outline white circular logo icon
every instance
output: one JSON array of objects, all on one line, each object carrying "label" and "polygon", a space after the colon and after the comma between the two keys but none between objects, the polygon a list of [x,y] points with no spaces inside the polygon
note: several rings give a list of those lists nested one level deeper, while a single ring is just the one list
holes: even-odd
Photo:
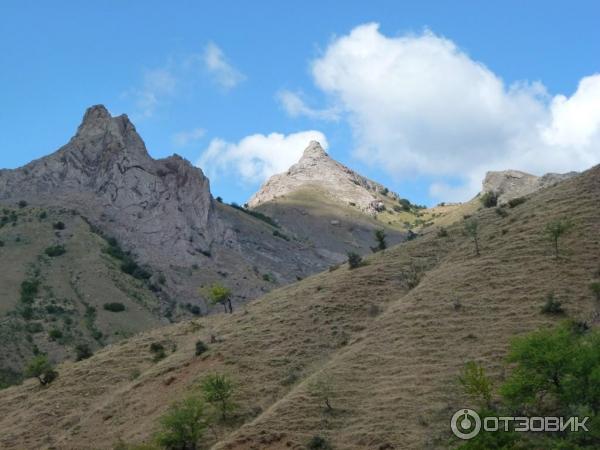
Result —
[{"label": "white circular logo icon", "polygon": [[463,440],[467,440],[477,436],[481,429],[481,420],[479,415],[474,410],[468,409],[461,409],[454,414],[451,420],[451,428],[454,435]]}]

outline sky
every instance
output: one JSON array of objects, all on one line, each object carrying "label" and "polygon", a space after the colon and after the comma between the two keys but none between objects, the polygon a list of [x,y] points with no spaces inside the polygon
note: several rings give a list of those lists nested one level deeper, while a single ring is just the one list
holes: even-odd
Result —
[{"label": "sky", "polygon": [[210,177],[212,194],[230,202],[244,203],[270,175],[284,171],[298,159],[310,140],[319,140],[332,157],[416,203],[432,205],[442,201],[464,201],[478,192],[486,170],[518,169],[537,174],[583,170],[600,163],[600,5],[593,1],[372,1],[169,1],[106,0],[101,2],[0,0],[0,168],[15,168],[55,151],[73,136],[87,106],[104,103],[113,115],[127,113],[155,159],[177,153],[199,167]]}]

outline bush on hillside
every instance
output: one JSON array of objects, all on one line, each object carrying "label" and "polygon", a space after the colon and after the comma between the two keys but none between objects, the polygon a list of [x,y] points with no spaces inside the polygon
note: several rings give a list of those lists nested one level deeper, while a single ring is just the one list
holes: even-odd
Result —
[{"label": "bush on hillside", "polygon": [[555,315],[564,314],[564,311],[562,307],[562,303],[556,299],[553,293],[549,293],[546,298],[545,302],[541,309],[542,313],[547,314],[553,314]]},{"label": "bush on hillside", "polygon": [[84,343],[80,343],[75,347],[76,357],[76,361],[80,361],[89,358],[94,354],[88,344]]},{"label": "bush on hillside", "polygon": [[103,306],[104,310],[112,312],[120,312],[125,311],[125,305],[119,302],[112,302],[110,303],[105,303]]},{"label": "bush on hillside", "polygon": [[349,268],[354,269],[359,267],[363,265],[363,261],[362,256],[355,252],[347,252]]},{"label": "bush on hillside", "polygon": [[49,384],[53,381],[58,377],[58,373],[54,369],[53,365],[49,361],[45,355],[38,355],[29,362],[25,370],[25,376],[31,378],[37,378],[41,385],[45,386]]},{"label": "bush on hillside", "polygon": [[208,351],[208,347],[203,341],[199,340],[198,340],[195,345],[195,352],[196,356],[199,356]]},{"label": "bush on hillside", "polygon": [[45,249],[45,254],[50,257],[57,257],[62,255],[66,253],[66,248],[62,245],[57,244],[49,247]]},{"label": "bush on hillside", "polygon": [[497,194],[492,191],[488,191],[486,192],[480,196],[480,201],[484,207],[489,208],[494,207],[497,205],[498,199]]},{"label": "bush on hillside", "polygon": [[524,197],[517,197],[512,199],[511,198],[508,202],[508,206],[511,208],[514,208],[526,202],[527,199]]},{"label": "bush on hillside", "polygon": [[56,230],[64,230],[66,228],[64,223],[61,221],[59,221],[53,224],[53,228]]}]

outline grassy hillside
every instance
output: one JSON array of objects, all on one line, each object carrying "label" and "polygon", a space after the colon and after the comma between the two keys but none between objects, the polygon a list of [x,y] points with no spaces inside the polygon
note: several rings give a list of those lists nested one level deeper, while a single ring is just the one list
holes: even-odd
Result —
[{"label": "grassy hillside", "polygon": [[[122,272],[119,261],[104,252],[108,245],[104,239],[91,231],[89,225],[79,216],[68,211],[6,205],[1,207],[0,228],[0,350],[0,384],[19,380],[22,369],[26,362],[38,353],[47,353],[54,362],[76,357],[76,346],[86,345],[91,350],[160,324],[158,299],[148,288],[146,283]],[[125,310],[115,312],[104,309],[104,304],[120,303]]]},{"label": "grassy hillside", "polygon": [[[351,270],[345,265],[272,292],[230,315],[219,315],[152,330],[104,348],[84,362],[66,362],[58,367],[59,378],[47,388],[41,388],[34,379],[0,392],[0,447],[9,448],[109,449],[119,441],[137,443],[148,441],[158,426],[158,419],[174,401],[198,390],[199,383],[210,373],[227,373],[236,381],[237,419],[206,433],[205,445],[228,449],[302,449],[317,434],[339,449],[448,448],[450,418],[457,409],[470,405],[457,383],[457,376],[466,361],[476,360],[487,368],[496,382],[510,369],[502,362],[512,336],[555,323],[560,319],[540,312],[546,295],[552,291],[562,302],[568,318],[591,321],[597,307],[587,285],[600,275],[600,166],[579,176],[532,195],[524,204],[502,210],[482,209],[472,215],[478,220],[481,255],[476,257],[472,238],[465,236],[462,218],[443,233],[433,232],[370,257],[367,265]],[[546,224],[553,219],[570,219],[574,227],[561,241],[561,258],[555,260],[552,247],[541,235]],[[318,380],[328,380],[334,412],[326,412],[321,401],[309,387]],[[151,343],[161,343],[167,352],[158,362],[150,349]],[[208,352],[196,357],[194,350],[198,339],[208,344]]]}]

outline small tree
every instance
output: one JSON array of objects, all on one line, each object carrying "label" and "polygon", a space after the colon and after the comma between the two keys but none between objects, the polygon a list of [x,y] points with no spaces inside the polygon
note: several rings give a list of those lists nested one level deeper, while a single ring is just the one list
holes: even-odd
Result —
[{"label": "small tree", "polygon": [[483,206],[487,208],[495,207],[497,205],[498,199],[497,194],[492,191],[488,191],[481,195],[480,200]]},{"label": "small tree", "polygon": [[58,374],[54,369],[54,368],[45,355],[38,355],[31,360],[25,369],[25,375],[28,377],[33,377],[37,378],[41,385],[45,386],[49,384],[57,378]]},{"label": "small tree", "polygon": [[333,384],[331,377],[327,374],[323,374],[316,380],[312,382],[308,385],[308,390],[311,395],[319,399],[325,405],[325,409],[329,412],[333,410],[333,407],[331,403],[334,396]]},{"label": "small tree", "polygon": [[547,223],[544,229],[544,234],[549,241],[553,244],[555,254],[555,258],[558,259],[559,257],[559,241],[560,237],[567,233],[573,225],[571,223],[565,220],[556,220],[551,222]]},{"label": "small tree", "polygon": [[219,411],[221,420],[224,421],[228,419],[228,414],[233,412],[237,407],[232,399],[234,392],[234,384],[228,376],[221,374],[212,374],[205,378],[201,385],[205,400],[214,406]]},{"label": "small tree", "polygon": [[465,222],[464,227],[466,234],[472,238],[475,245],[476,255],[478,256],[480,255],[479,244],[479,238],[478,231],[479,225],[477,219],[470,219]]},{"label": "small tree", "polygon": [[224,308],[224,312],[233,313],[233,310],[231,300],[231,290],[228,288],[218,283],[216,283],[207,289],[206,293],[209,299],[211,305],[221,304]]},{"label": "small tree", "polygon": [[492,384],[490,380],[487,376],[484,367],[471,360],[465,366],[462,373],[459,377],[459,381],[467,394],[482,402],[482,406],[491,407],[492,393]]},{"label": "small tree", "polygon": [[376,252],[384,250],[387,248],[386,235],[384,230],[382,229],[378,229],[380,230],[375,230],[374,235],[377,244],[376,247],[371,247],[372,252]]},{"label": "small tree", "polygon": [[84,343],[80,343],[75,347],[76,355],[76,361],[80,361],[89,358],[94,354],[88,344]]},{"label": "small tree", "polygon": [[196,450],[200,440],[203,436],[209,424],[205,409],[205,405],[201,399],[197,397],[189,397],[180,402],[174,404],[160,420],[161,429],[156,436],[156,440],[158,444],[166,449],[173,450]]},{"label": "small tree", "polygon": [[349,268],[354,269],[359,267],[364,264],[363,263],[362,258],[358,253],[354,252],[347,252]]}]

